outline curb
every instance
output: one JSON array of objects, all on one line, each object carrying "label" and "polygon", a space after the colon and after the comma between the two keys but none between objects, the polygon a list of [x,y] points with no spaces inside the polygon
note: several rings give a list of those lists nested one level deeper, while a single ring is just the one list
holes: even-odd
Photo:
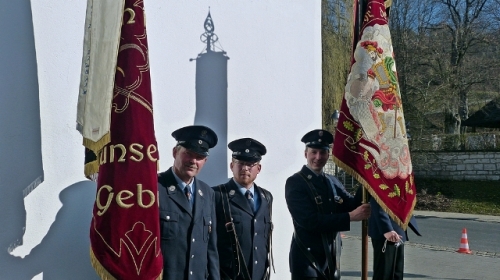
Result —
[{"label": "curb", "polygon": [[413,215],[417,217],[421,216],[424,217],[434,217],[447,219],[468,220],[483,222],[485,222],[500,223],[500,216],[481,215],[475,214],[454,213],[448,212],[441,212],[425,211],[415,210],[414,212],[413,210]]}]

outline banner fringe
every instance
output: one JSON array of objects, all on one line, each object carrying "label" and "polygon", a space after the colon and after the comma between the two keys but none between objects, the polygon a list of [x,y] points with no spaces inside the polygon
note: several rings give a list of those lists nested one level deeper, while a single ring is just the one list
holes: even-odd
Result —
[{"label": "banner fringe", "polygon": [[[92,266],[98,275],[102,280],[118,280],[114,277],[106,270],[95,256],[93,252],[92,248],[90,248],[90,258]],[[154,279],[155,280],[162,280],[163,276],[163,268],[160,272],[159,276]]]},{"label": "banner fringe", "polygon": [[98,173],[99,169],[99,166],[97,158],[95,161],[89,162],[84,165],[84,174],[86,178],[90,180],[95,181],[96,177],[95,175]]},{"label": "banner fringe", "polygon": [[96,257],[93,252],[92,248],[90,248],[90,257],[92,266],[95,270],[98,276],[103,280],[118,280],[110,274],[102,265]]},{"label": "banner fringe", "polygon": [[91,150],[97,155],[98,155],[98,152],[107,144],[111,141],[111,137],[110,132],[109,132],[104,135],[103,136],[102,138],[95,142],[90,139],[86,138],[83,138],[83,145],[87,148]]},{"label": "banner fringe", "polygon": [[392,220],[396,222],[402,229],[406,231],[416,203],[416,197],[413,201],[413,204],[411,208],[412,209],[406,217],[404,222],[399,219],[385,204],[382,200],[378,198],[378,197],[366,180],[364,180],[362,176],[349,166],[341,161],[336,157],[332,155],[332,159],[335,164],[348,173],[355,179],[362,184],[362,185],[370,194],[377,202],[386,213],[390,216]]}]

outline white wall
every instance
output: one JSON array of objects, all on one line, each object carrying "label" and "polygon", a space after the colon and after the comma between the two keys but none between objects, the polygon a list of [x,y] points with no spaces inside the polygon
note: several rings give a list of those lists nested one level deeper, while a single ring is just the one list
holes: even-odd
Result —
[{"label": "white wall", "polygon": [[[171,151],[176,141],[170,136],[172,131],[182,126],[193,124],[195,113],[195,77],[196,61],[189,62],[203,50],[204,45],[199,39],[209,7],[220,43],[230,58],[228,64],[228,141],[243,137],[252,137],[264,143],[269,150],[262,160],[263,169],[256,182],[272,192],[275,198],[274,215],[275,228],[273,241],[276,265],[275,279],[288,279],[288,251],[293,228],[284,198],[284,181],[305,163],[301,138],[307,131],[321,127],[321,48],[320,1],[286,0],[261,1],[201,0],[196,1],[146,0],[145,4],[147,19],[147,32],[149,45],[156,135],[160,153],[160,169],[165,171],[172,163]],[[84,180],[83,171],[83,149],[81,135],[75,130],[76,110],[82,50],[85,1],[47,0],[31,2],[32,20],[35,43],[41,130],[41,150],[44,174],[44,181],[17,205],[24,203],[25,214],[15,212],[1,218],[2,225],[21,221],[26,227],[22,245],[8,255],[6,245],[13,236],[1,235],[0,262],[0,279],[68,279],[68,275],[79,275],[83,279],[97,279],[90,265],[88,255],[89,250],[88,231],[96,184]],[[12,7],[1,7],[2,14],[16,12],[25,16],[30,13],[28,0],[9,1]],[[0,177],[0,193],[6,188],[14,188],[12,179],[7,186]],[[6,94],[14,101],[17,88],[13,86]],[[21,178],[25,171],[20,166],[12,176]],[[21,153],[17,154],[28,162],[33,155]],[[26,78],[20,74],[14,83],[23,84]],[[8,67],[1,67],[0,76],[9,71]],[[13,122],[17,120],[1,118],[0,123]],[[1,168],[8,162],[2,157]],[[26,56],[18,54],[20,61]],[[26,20],[26,30],[31,28]],[[219,111],[226,108],[212,108]]]}]

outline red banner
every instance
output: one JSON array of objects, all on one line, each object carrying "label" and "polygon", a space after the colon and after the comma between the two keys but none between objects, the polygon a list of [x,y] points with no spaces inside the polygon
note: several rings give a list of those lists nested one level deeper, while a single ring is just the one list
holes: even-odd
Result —
[{"label": "red banner", "polygon": [[392,219],[406,229],[416,201],[416,192],[399,86],[396,69],[392,44],[384,0],[369,0],[364,10],[360,34],[355,33],[355,38],[351,69],[347,82],[334,141],[333,156],[335,162],[343,169],[352,175],[365,187]]},{"label": "red banner", "polygon": [[102,279],[161,279],[163,264],[160,248],[159,214],[157,197],[157,170],[158,152],[154,129],[150,73],[143,1],[126,0],[124,9],[112,102],[110,133],[111,141],[99,151],[99,173],[97,181],[97,192],[90,232],[91,250],[91,260],[93,266]]}]

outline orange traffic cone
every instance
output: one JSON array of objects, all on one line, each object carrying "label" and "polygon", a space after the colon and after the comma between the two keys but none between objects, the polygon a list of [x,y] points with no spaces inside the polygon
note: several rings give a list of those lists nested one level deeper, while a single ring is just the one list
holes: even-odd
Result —
[{"label": "orange traffic cone", "polygon": [[463,228],[462,233],[461,241],[460,243],[460,247],[458,251],[457,249],[457,252],[466,254],[470,254],[472,253],[470,249],[469,248],[467,236],[467,233],[466,228]]}]

